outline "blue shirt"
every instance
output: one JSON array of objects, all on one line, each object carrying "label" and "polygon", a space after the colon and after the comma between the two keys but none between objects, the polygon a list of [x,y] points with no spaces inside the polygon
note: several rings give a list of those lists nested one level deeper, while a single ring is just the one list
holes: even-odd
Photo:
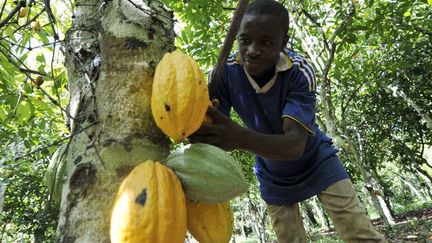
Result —
[{"label": "blue shirt", "polygon": [[293,52],[287,50],[280,55],[280,59],[276,67],[276,74],[267,84],[260,88],[246,72],[240,62],[238,54],[233,55],[227,62],[225,66],[225,71],[215,92],[210,95],[212,99],[217,98],[220,102],[219,109],[228,117],[232,107],[248,128],[264,134],[283,134],[283,119],[287,117],[300,123],[309,133],[305,151],[302,157],[298,160],[276,161],[256,156],[254,171],[259,183],[261,196],[268,204],[283,205],[299,202],[317,194],[332,184],[340,180],[348,178],[348,175],[336,155],[337,151],[332,145],[331,139],[323,133],[315,122],[316,88],[315,75],[311,65],[302,57]]}]

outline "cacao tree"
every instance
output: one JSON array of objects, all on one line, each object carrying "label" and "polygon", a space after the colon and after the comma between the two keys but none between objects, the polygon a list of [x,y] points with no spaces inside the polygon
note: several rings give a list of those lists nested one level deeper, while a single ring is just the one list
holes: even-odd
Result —
[{"label": "cacao tree", "polygon": [[57,231],[57,239],[61,242],[109,242],[110,213],[118,186],[121,181],[136,164],[148,160],[162,160],[169,154],[169,141],[155,126],[150,109],[150,102],[152,79],[155,67],[164,53],[174,49],[173,15],[160,1],[103,1],[97,0],[76,3],[75,17],[65,39],[66,59],[66,68],[68,72],[68,87],[70,95],[69,108],[66,113],[69,121],[71,133],[78,133],[68,141],[66,178],[61,198],[60,216]]}]

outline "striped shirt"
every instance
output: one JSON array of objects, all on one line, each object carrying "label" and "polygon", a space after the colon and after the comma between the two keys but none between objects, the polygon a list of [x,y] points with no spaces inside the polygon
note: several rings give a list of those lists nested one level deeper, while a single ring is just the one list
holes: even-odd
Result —
[{"label": "striped shirt", "polygon": [[220,83],[211,97],[219,99],[220,103],[218,108],[228,117],[232,107],[248,128],[266,134],[283,134],[283,120],[289,118],[301,124],[310,134],[306,146],[304,154],[298,161],[275,161],[256,156],[254,171],[258,179],[262,198],[269,204],[283,205],[301,201],[315,195],[337,181],[348,178],[347,174],[336,155],[337,151],[332,145],[331,139],[322,132],[315,122],[316,88],[316,78],[312,67],[305,58],[292,51],[286,50],[280,53],[275,70],[275,75],[261,88],[246,71],[241,64],[239,54],[232,55],[228,60]]}]

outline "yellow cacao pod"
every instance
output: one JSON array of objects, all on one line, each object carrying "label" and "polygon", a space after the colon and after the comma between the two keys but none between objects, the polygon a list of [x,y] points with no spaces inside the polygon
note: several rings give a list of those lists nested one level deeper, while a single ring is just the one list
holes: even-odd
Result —
[{"label": "yellow cacao pod", "polygon": [[166,53],[156,68],[154,78],[152,89],[151,106],[153,117],[157,125],[162,131],[176,142],[179,142],[193,133],[199,128],[203,121],[209,102],[209,98],[207,86],[204,76],[197,63],[189,56],[178,51],[175,51],[170,53]]},{"label": "yellow cacao pod", "polygon": [[31,22],[30,26],[33,31],[38,32],[41,30],[41,26],[39,21],[37,20]]},{"label": "yellow cacao pod", "polygon": [[19,11],[18,16],[19,18],[23,18],[27,16],[29,9],[28,7],[22,7]]},{"label": "yellow cacao pod", "polygon": [[179,180],[172,170],[158,162],[149,160],[136,166],[124,180],[119,188],[115,201],[112,213],[110,234],[112,243],[171,243],[184,242],[186,235],[186,205],[185,196]]},{"label": "yellow cacao pod", "polygon": [[194,238],[201,243],[227,243],[230,241],[233,231],[233,220],[234,222],[233,213],[229,201],[216,204],[210,204],[188,200],[186,201],[187,208],[187,228]]}]

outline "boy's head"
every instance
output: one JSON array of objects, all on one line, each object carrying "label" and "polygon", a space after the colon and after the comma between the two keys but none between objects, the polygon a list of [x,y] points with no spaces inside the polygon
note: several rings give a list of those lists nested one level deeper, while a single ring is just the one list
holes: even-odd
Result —
[{"label": "boy's head", "polygon": [[250,3],[242,20],[237,36],[241,61],[247,72],[254,77],[262,80],[274,74],[274,68],[279,58],[279,54],[284,48],[288,39],[287,33],[288,29],[288,13],[283,5],[273,0],[257,0]]},{"label": "boy's head", "polygon": [[[245,13],[245,15],[273,15],[277,16],[280,20],[280,27],[282,27],[282,31],[285,35],[288,33],[289,27],[289,17],[287,9],[280,3],[276,1],[272,0],[257,0],[250,2]],[[271,26],[274,27],[276,26]]]}]

